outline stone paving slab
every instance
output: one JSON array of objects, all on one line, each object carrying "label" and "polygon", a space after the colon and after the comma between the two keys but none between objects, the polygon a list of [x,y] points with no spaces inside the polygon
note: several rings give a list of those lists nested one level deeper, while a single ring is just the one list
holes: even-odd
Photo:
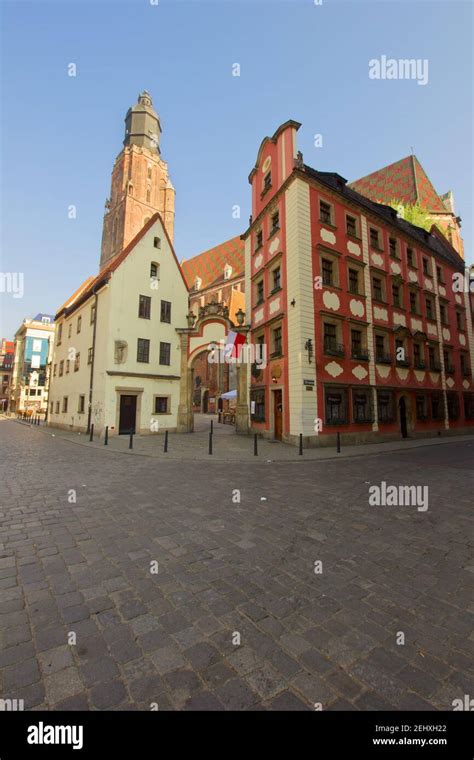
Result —
[{"label": "stone paving slab", "polygon": [[289,461],[299,462],[305,459],[317,460],[338,459],[376,454],[393,451],[416,449],[420,447],[441,445],[452,442],[465,442],[474,444],[474,435],[450,436],[431,438],[402,439],[394,441],[357,445],[345,445],[343,434],[341,452],[337,453],[335,447],[308,448],[303,450],[303,455],[299,455],[299,448],[281,442],[258,438],[258,456],[254,455],[254,435],[237,435],[229,425],[214,424],[212,455],[209,455],[209,439],[210,421],[205,431],[201,420],[199,432],[188,434],[170,433],[168,437],[168,452],[164,453],[164,434],[133,436],[133,450],[129,448],[129,435],[110,436],[108,445],[104,447],[104,439],[97,437],[91,442],[88,435],[43,425],[38,426],[14,420],[16,424],[25,426],[36,432],[48,435],[91,448],[100,448],[107,452],[117,452],[128,455],[136,455],[156,458],[161,460],[210,461],[243,461],[250,463]]},{"label": "stone paving slab", "polygon": [[[265,462],[178,461],[128,456],[101,446],[69,446],[63,438],[10,420],[0,423],[0,699],[24,699],[25,709],[166,710],[315,710],[450,710],[452,701],[473,693],[472,587],[474,566],[471,553],[473,472],[472,442],[457,439],[404,451],[390,450],[374,456],[318,461]],[[369,506],[368,487],[384,479],[391,483],[428,485],[430,502],[426,513],[411,507]],[[315,562],[322,562],[322,572],[315,573]],[[396,644],[401,632],[406,643]]]}]

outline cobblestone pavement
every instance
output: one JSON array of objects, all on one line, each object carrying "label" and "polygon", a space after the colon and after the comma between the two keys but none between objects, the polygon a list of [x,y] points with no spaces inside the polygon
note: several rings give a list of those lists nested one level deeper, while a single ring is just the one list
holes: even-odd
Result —
[{"label": "cobblestone pavement", "polygon": [[[26,709],[169,709],[306,710],[321,702],[323,709],[451,710],[453,700],[473,693],[471,619],[474,564],[468,549],[472,534],[473,442],[461,441],[355,459],[269,463],[165,461],[76,445],[12,421],[0,422],[1,459],[0,586],[0,655],[1,697],[24,700]],[[426,513],[411,507],[368,506],[368,487],[380,483],[429,485],[430,505]],[[397,645],[398,633],[404,632],[405,645]],[[322,573],[315,573],[316,561],[322,561]]]}]

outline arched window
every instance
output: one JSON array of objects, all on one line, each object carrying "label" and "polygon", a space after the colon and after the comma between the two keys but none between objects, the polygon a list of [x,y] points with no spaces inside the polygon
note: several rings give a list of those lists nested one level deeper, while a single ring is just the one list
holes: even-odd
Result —
[{"label": "arched window", "polygon": [[146,194],[146,202],[149,203],[150,203],[151,199],[151,193],[150,189],[147,189]]},{"label": "arched window", "polygon": [[128,187],[128,194],[131,196],[133,196],[133,185],[131,182]]}]

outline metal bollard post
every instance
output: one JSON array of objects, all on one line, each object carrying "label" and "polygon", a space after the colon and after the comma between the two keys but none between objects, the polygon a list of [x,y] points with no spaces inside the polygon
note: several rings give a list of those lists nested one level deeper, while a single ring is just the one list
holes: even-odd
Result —
[{"label": "metal bollard post", "polygon": [[133,449],[133,432],[130,433],[129,444],[129,449]]},{"label": "metal bollard post", "polygon": [[212,441],[212,434],[210,431],[209,436],[209,452],[208,450],[209,455],[211,455],[213,454]]},{"label": "metal bollard post", "polygon": [[94,424],[91,424],[90,431],[90,436],[89,440],[90,442],[93,441],[94,429]]},{"label": "metal bollard post", "polygon": [[164,449],[164,453],[167,453],[168,451],[168,430],[165,431]]},{"label": "metal bollard post", "polygon": [[258,436],[256,432],[254,435],[254,456],[258,456]]},{"label": "metal bollard post", "polygon": [[213,419],[211,419],[210,428],[210,433],[213,434]]},{"label": "metal bollard post", "polygon": [[105,430],[104,445],[108,445],[108,426],[106,426]]},{"label": "metal bollard post", "polygon": [[303,455],[303,435],[304,434],[300,433],[299,438],[299,455]]},{"label": "metal bollard post", "polygon": [[340,436],[340,432],[337,432],[337,453],[340,453],[341,449],[341,443]]}]

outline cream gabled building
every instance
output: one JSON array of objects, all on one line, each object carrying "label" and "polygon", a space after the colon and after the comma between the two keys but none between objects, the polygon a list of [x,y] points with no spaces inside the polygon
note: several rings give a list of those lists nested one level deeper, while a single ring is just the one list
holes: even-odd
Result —
[{"label": "cream gabled building", "polygon": [[53,357],[50,386],[48,423],[53,426],[86,432],[93,423],[95,433],[103,434],[107,425],[110,434],[135,432],[143,434],[176,429],[180,386],[180,341],[175,329],[185,327],[188,308],[188,290],[171,242],[160,215],[156,212],[124,250],[103,267],[96,277],[90,277],[59,310],[56,316],[55,348]]}]

